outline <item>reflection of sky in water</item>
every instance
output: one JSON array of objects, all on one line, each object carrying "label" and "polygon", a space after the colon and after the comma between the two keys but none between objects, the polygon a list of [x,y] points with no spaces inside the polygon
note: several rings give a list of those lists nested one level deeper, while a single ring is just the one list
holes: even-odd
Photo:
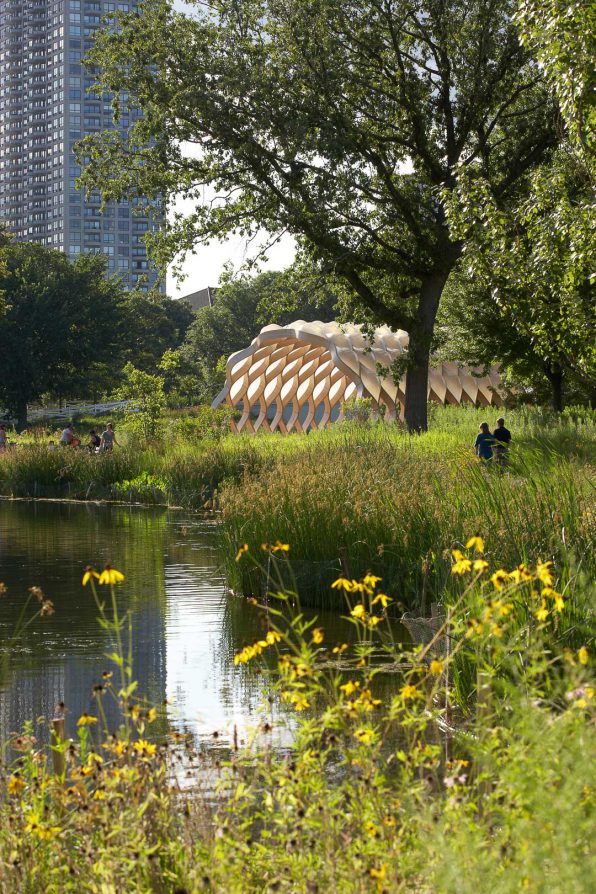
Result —
[{"label": "reflection of sky in water", "polygon": [[227,638],[222,635],[226,600],[234,597],[225,596],[221,582],[218,586],[209,575],[209,569],[188,565],[165,566],[166,607],[165,632],[166,642],[166,693],[170,705],[169,714],[175,724],[200,737],[211,737],[214,731],[230,740],[235,725],[240,737],[244,737],[263,718],[258,709],[261,700],[258,681],[250,678],[244,668],[233,667],[233,651],[228,646]]},{"label": "reflection of sky in water", "polygon": [[[105,633],[99,628],[89,590],[81,587],[81,571],[91,559],[99,566],[107,560],[126,573],[126,582],[118,590],[118,604],[132,610],[134,675],[139,680],[139,691],[158,704],[168,698],[168,719],[175,727],[205,741],[213,741],[213,732],[219,732],[218,746],[232,739],[235,724],[241,740],[263,718],[259,711],[263,680],[248,669],[233,666],[234,652],[259,634],[259,613],[247,603],[226,595],[219,567],[216,528],[193,517],[161,511],[85,505],[14,503],[0,502],[0,579],[10,588],[6,598],[0,601],[0,736],[21,729],[24,723],[42,715],[51,716],[61,700],[68,706],[67,729],[73,735],[76,718],[84,711],[98,713],[90,691],[108,665],[105,655],[109,645]],[[25,593],[32,584],[38,585],[55,601],[56,611],[52,618],[36,621],[11,649],[7,649]],[[111,711],[110,720],[115,726],[116,714]]]},{"label": "reflection of sky in water", "polygon": [[[234,667],[234,652],[262,637],[267,627],[266,613],[244,600],[226,594],[219,564],[216,527],[193,516],[161,510],[84,504],[13,502],[0,501],[0,579],[10,588],[6,597],[0,600],[0,740],[41,716],[50,717],[61,700],[67,705],[67,734],[74,735],[76,719],[84,712],[98,713],[91,690],[109,664],[105,657],[110,643],[96,621],[97,612],[88,589],[81,588],[82,569],[92,560],[99,567],[108,561],[126,573],[126,582],[117,591],[121,610],[131,609],[133,620],[133,663],[140,694],[156,705],[168,700],[167,719],[178,731],[186,731],[203,744],[220,747],[231,743],[236,726],[239,744],[248,740],[263,721],[274,722],[273,744],[288,745],[292,722],[287,708],[269,704],[262,714],[268,676],[252,665]],[[53,617],[36,621],[11,649],[7,648],[29,586],[38,585],[56,602]],[[354,629],[334,613],[320,616],[329,645],[349,639]],[[117,724],[117,712],[107,711],[112,730]],[[37,728],[39,738],[47,737],[47,722]],[[284,714],[284,730],[276,722]],[[161,723],[155,733],[166,732]]]}]

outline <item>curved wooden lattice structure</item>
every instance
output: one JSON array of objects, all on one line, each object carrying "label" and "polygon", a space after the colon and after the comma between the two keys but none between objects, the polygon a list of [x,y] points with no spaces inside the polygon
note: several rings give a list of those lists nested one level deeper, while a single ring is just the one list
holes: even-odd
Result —
[{"label": "curved wooden lattice structure", "polygon": [[[391,375],[378,375],[378,367],[389,369],[396,358],[406,350],[409,334],[399,329],[396,333],[385,326],[376,329],[372,341],[363,334],[359,325],[297,321],[285,327],[271,325],[264,327],[248,348],[230,355],[225,386],[213,403],[214,409],[223,403],[241,410],[241,418],[232,424],[233,430],[255,432],[261,428],[271,431],[291,432],[321,427],[342,416],[342,404],[354,397],[369,397],[376,411],[383,405],[386,419],[394,419],[403,413],[405,393],[405,376],[397,386]],[[498,391],[499,377],[495,369],[487,376],[475,375],[472,370],[455,363],[444,363],[431,368],[429,375],[429,399],[456,404],[467,401],[480,405],[503,405]]]}]

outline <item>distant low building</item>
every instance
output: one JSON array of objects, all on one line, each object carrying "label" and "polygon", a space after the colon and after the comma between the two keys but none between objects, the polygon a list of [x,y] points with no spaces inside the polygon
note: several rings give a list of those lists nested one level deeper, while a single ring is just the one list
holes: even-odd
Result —
[{"label": "distant low building", "polygon": [[216,289],[211,287],[207,287],[184,296],[180,299],[189,303],[193,310],[196,311],[204,307],[209,307],[213,305],[215,296]]}]

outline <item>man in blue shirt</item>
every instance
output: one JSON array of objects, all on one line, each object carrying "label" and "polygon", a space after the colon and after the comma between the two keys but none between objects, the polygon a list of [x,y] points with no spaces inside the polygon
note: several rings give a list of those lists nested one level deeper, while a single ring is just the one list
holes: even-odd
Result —
[{"label": "man in blue shirt", "polygon": [[483,461],[488,461],[492,459],[493,455],[493,446],[495,442],[494,438],[490,432],[489,426],[487,422],[482,422],[480,425],[480,430],[475,442],[474,447],[476,455]]}]

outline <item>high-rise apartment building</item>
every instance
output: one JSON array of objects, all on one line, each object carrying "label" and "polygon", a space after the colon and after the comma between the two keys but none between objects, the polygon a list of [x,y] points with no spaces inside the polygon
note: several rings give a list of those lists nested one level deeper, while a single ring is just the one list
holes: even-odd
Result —
[{"label": "high-rise apartment building", "polygon": [[33,241],[62,250],[72,256],[85,252],[103,252],[107,255],[109,273],[122,275],[125,286],[146,289],[155,286],[157,277],[148,262],[143,235],[157,224],[150,215],[132,213],[143,209],[139,204],[134,208],[127,202],[111,203],[100,213],[100,195],[91,195],[87,200],[74,184],[80,171],[72,148],[81,137],[107,128],[125,130],[141,112],[132,107],[115,126],[109,97],[97,97],[87,92],[93,81],[93,75],[81,65],[81,59],[90,47],[103,18],[117,11],[128,11],[136,6],[137,0],[121,3],[98,0],[0,0],[0,217],[19,240]]}]

